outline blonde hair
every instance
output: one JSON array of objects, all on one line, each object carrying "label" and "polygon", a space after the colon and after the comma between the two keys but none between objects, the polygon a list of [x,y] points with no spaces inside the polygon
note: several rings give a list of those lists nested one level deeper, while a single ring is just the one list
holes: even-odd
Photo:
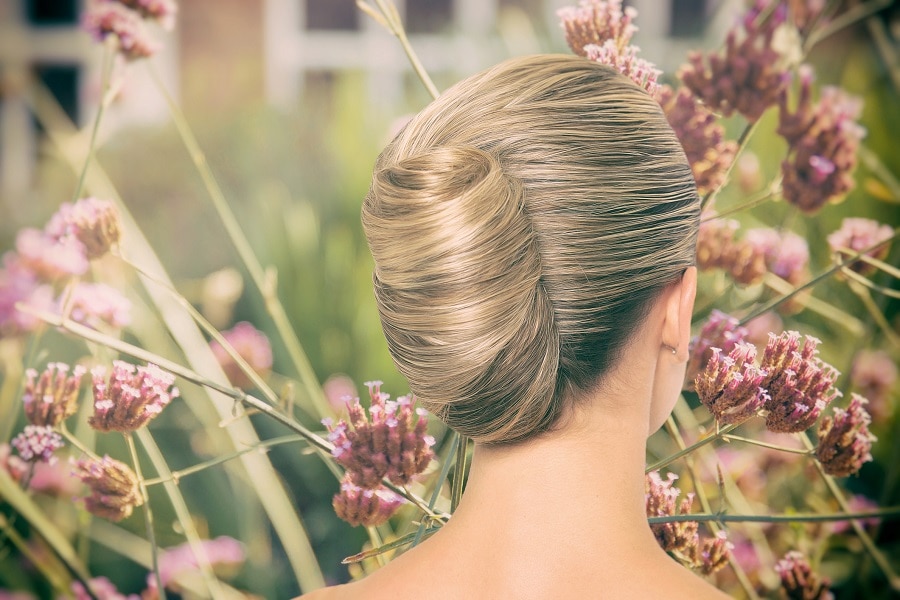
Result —
[{"label": "blonde hair", "polygon": [[590,388],[609,370],[654,297],[694,262],[699,203],[690,167],[657,102],[629,79],[606,67],[575,56],[547,55],[513,59],[460,82],[415,116],[379,156],[361,219],[375,263],[373,282],[382,325],[394,362],[424,406],[457,431],[483,443],[511,443],[550,429],[575,391]]}]

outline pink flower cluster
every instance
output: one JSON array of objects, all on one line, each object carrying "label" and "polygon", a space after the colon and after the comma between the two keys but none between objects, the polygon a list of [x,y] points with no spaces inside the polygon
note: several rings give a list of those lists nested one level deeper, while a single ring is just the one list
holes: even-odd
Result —
[{"label": "pink flower cluster", "polygon": [[578,7],[568,7],[560,9],[557,13],[560,18],[567,42],[574,53],[599,63],[607,65],[631,79],[653,96],[657,96],[659,88],[657,80],[661,72],[650,62],[638,57],[639,48],[629,43],[637,29],[632,23],[638,12],[632,7],[622,8],[622,0],[582,0]]},{"label": "pink flower cluster", "polygon": [[808,278],[809,248],[807,241],[796,233],[786,230],[781,232],[768,228],[749,229],[745,235],[744,240],[753,250],[754,255],[762,256],[766,269],[794,286],[798,286]]},{"label": "pink flower cluster", "polygon": [[64,446],[61,436],[48,426],[32,425],[26,425],[23,431],[11,440],[11,444],[18,452],[20,457],[26,462],[46,462],[52,464],[55,460],[54,453]]},{"label": "pink flower cluster", "polygon": [[22,398],[26,417],[32,425],[56,427],[67,418],[75,413],[77,408],[76,404],[81,380],[86,368],[77,364],[69,376],[69,366],[63,363],[49,363],[39,378],[36,369],[27,369],[25,373],[26,379]]},{"label": "pink flower cluster", "polygon": [[129,432],[144,426],[155,417],[175,398],[179,396],[179,389],[173,386],[176,377],[153,364],[138,367],[125,361],[113,361],[113,371],[108,381],[106,377],[106,368],[97,366],[92,371],[94,403],[94,414],[89,420],[90,426],[101,431],[112,431]]},{"label": "pink flower cluster", "polygon": [[[271,345],[267,337],[250,323],[246,322],[239,322],[232,329],[222,332],[223,337],[232,347],[260,376],[264,377],[270,372],[273,359]],[[229,380],[233,385],[242,389],[249,389],[255,386],[252,382],[221,344],[214,340],[209,343],[212,351]]]},{"label": "pink flower cluster", "polygon": [[868,410],[876,422],[889,417],[893,411],[893,404],[890,397],[892,389],[898,380],[898,365],[896,360],[883,350],[862,350],[855,356],[851,370],[850,379],[851,384],[858,393],[869,400]]},{"label": "pink flower cluster", "polygon": [[795,111],[789,110],[787,89],[781,90],[779,99],[780,111],[778,131],[789,144],[789,155],[782,163],[782,192],[785,200],[808,214],[815,213],[828,203],[839,202],[855,185],[852,174],[857,162],[856,152],[866,132],[856,121],[861,111],[861,101],[834,87],[823,87],[818,104],[812,102],[812,72],[809,67],[800,68],[800,97]]},{"label": "pink flower cluster", "polygon": [[681,87],[676,91],[666,85],[660,85],[657,96],[669,123],[675,132],[684,150],[693,173],[699,194],[703,195],[712,192],[724,183],[726,173],[734,159],[738,143],[725,139],[725,131],[715,115],[701,104],[687,88]]},{"label": "pink flower cluster", "polygon": [[86,590],[84,586],[80,581],[74,581],[71,585],[71,590],[76,600],[141,600],[141,596],[135,594],[123,595],[118,589],[107,577],[100,577],[91,578],[88,582],[91,591]]},{"label": "pink flower cluster", "polygon": [[844,477],[858,472],[864,463],[872,460],[871,447],[876,438],[870,432],[868,428],[871,418],[865,407],[867,400],[858,394],[852,394],[848,409],[835,408],[833,416],[825,417],[820,424],[818,432],[819,440],[816,451],[816,457],[827,473],[836,477]]},{"label": "pink flower cluster", "polygon": [[337,516],[343,520],[354,526],[376,526],[386,522],[406,500],[392,491],[382,486],[375,489],[369,489],[355,485],[349,476],[345,476],[341,482],[340,492],[334,496],[332,504]]},{"label": "pink flower cluster", "polygon": [[728,33],[724,50],[704,56],[700,51],[689,54],[689,63],[681,68],[678,74],[684,85],[713,111],[729,116],[734,112],[738,112],[751,121],[756,121],[766,110],[777,102],[786,80],[786,61],[773,42],[776,30],[786,19],[786,9],[781,3],[772,11],[768,11],[770,0],[757,0],[742,18]]},{"label": "pink flower cluster", "polygon": [[0,269],[0,335],[13,335],[29,332],[37,326],[37,320],[16,310],[15,305],[20,302],[45,311],[60,312],[66,302],[72,319],[95,327],[103,322],[118,328],[130,323],[130,301],[114,288],[80,282],[72,288],[71,296],[54,299],[53,284],[61,279],[86,274],[91,259],[100,257],[118,242],[118,216],[112,203],[92,198],[84,198],[74,204],[64,203],[51,218],[43,230],[27,228],[18,232],[15,250],[3,255],[3,265]]},{"label": "pink flower cluster", "polygon": [[[676,522],[652,523],[651,528],[660,546],[686,565],[699,571],[705,575],[713,573],[727,564],[733,546],[728,541],[725,532],[720,532],[712,537],[701,537],[697,521],[680,521]],[[681,490],[673,485],[678,476],[669,472],[666,481],[662,479],[658,471],[647,473],[645,492],[646,513],[648,517],[663,517],[690,514],[694,494],[688,494],[678,503]]]},{"label": "pink flower cluster", "polygon": [[380,388],[381,382],[366,382],[371,400],[368,416],[357,397],[348,403],[349,423],[342,420],[335,424],[331,419],[322,420],[329,432],[328,438],[334,445],[333,455],[338,463],[347,469],[346,478],[334,503],[339,515],[385,515],[389,507],[396,509],[397,502],[388,494],[366,494],[361,490],[384,491],[381,482],[384,477],[396,485],[406,485],[427,467],[433,457],[434,439],[426,433],[426,412],[422,409],[413,409],[414,397],[404,395],[393,402]]},{"label": "pink flower cluster", "polygon": [[766,426],[770,431],[782,433],[794,433],[804,431],[815,423],[823,409],[842,394],[833,386],[839,374],[836,369],[819,358],[817,346],[821,342],[812,336],[805,336],[801,349],[799,332],[789,331],[777,336],[772,332],[761,361],[761,367],[767,374],[763,386],[768,390],[770,397],[766,404]]},{"label": "pink flower cluster", "polygon": [[[177,581],[182,577],[199,571],[199,564],[198,559],[192,547],[188,542],[168,549],[160,554],[158,567],[163,586],[167,589],[177,593],[182,591]],[[204,554],[207,562],[220,574],[223,570],[232,569],[241,565],[246,559],[246,555],[243,545],[237,540],[228,536],[220,536],[211,540],[202,540],[198,550]],[[157,584],[155,575],[151,572],[147,578],[147,591],[144,596],[157,597]]]},{"label": "pink flower cluster", "polygon": [[737,343],[727,356],[718,349],[713,349],[713,354],[706,366],[695,378],[695,387],[701,401],[721,424],[738,423],[765,409],[766,427],[772,432],[791,433],[804,431],[815,423],[823,409],[842,393],[834,387],[839,372],[818,357],[818,340],[807,335],[801,347],[800,334],[793,330],[779,335],[771,333],[759,365],[756,364],[756,348],[750,344]]},{"label": "pink flower cluster", "polygon": [[806,557],[798,551],[791,551],[776,563],[775,570],[781,578],[781,590],[787,598],[807,600],[833,600],[834,597],[829,588],[830,580],[813,571]]},{"label": "pink flower cluster", "polygon": [[90,494],[84,498],[84,505],[88,512],[112,521],[119,521],[131,515],[133,508],[142,504],[143,499],[139,491],[137,476],[128,466],[108,456],[98,460],[90,458],[81,459],[74,463],[74,474],[90,489]]},{"label": "pink flower cluster", "polygon": [[82,18],[82,27],[98,42],[102,42],[111,36],[115,37],[118,51],[128,60],[134,60],[151,56],[160,49],[159,43],[152,39],[145,26],[145,19],[156,20],[164,29],[171,29],[174,25],[174,19],[178,7],[173,0],[91,0]]},{"label": "pink flower cluster", "polygon": [[[865,251],[865,255],[883,261],[888,255],[890,248],[889,240],[893,237],[894,231],[890,226],[871,219],[859,218],[845,218],[842,222],[840,228],[828,235],[827,240],[836,262],[841,262],[853,255]],[[848,268],[863,274],[874,271],[875,267],[861,260],[849,264]]]},{"label": "pink flower cluster", "polygon": [[713,356],[713,349],[717,348],[721,353],[727,356],[737,344],[743,342],[748,335],[748,330],[739,324],[737,319],[718,310],[714,309],[697,336],[691,339],[689,350],[690,354],[685,379],[685,390],[694,390],[694,380],[701,370]]}]

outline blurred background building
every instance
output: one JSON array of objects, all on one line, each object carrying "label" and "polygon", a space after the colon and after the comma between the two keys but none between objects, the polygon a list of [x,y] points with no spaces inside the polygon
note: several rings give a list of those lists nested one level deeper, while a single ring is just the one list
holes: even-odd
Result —
[{"label": "blurred background building", "polygon": [[[366,78],[364,103],[383,109],[403,104],[420,105],[428,100],[399,45],[383,28],[356,8],[355,0],[192,0],[180,3],[175,32],[165,35],[163,49],[153,66],[189,113],[225,114],[253,102],[264,102],[289,111],[303,105],[313,107],[316,113],[328,112],[335,84],[343,74],[355,72]],[[89,121],[98,101],[102,52],[78,26],[80,14],[87,0],[2,0],[0,6],[0,192],[6,199],[24,193],[33,182],[40,130],[28,109],[28,78],[36,78],[52,92],[68,116],[81,128]],[[555,10],[575,0],[396,0],[416,51],[441,88],[504,57],[543,51],[565,51]],[[637,39],[646,56],[656,58],[667,73],[676,69],[687,48],[701,46],[701,39],[719,39],[738,0],[631,0],[641,14]],[[128,69],[128,82],[104,123],[107,133],[121,126],[165,121],[168,114],[163,98],[154,90],[147,68]]]}]

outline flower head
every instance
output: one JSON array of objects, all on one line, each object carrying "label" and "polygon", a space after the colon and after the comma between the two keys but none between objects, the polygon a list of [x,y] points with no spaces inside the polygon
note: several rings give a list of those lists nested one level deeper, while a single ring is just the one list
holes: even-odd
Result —
[{"label": "flower head", "polygon": [[663,73],[650,62],[637,56],[639,48],[630,45],[620,48],[614,40],[608,40],[601,44],[591,44],[584,47],[584,51],[587,58],[598,63],[610,66],[620,73],[628,77],[652,96],[657,98],[659,91],[658,77]]},{"label": "flower head", "polygon": [[[679,504],[678,499],[682,491],[673,485],[678,477],[673,473],[668,473],[666,481],[662,479],[658,471],[654,471],[647,474],[645,481],[645,494],[646,512],[648,517],[671,516],[677,514],[689,514],[693,503],[694,494],[687,494]],[[660,546],[668,552],[687,552],[698,544],[698,524],[695,520],[652,524],[651,528]]]},{"label": "flower head", "polygon": [[566,40],[573,52],[580,56],[587,56],[586,46],[591,45],[601,46],[610,40],[620,52],[629,44],[637,29],[633,22],[638,12],[632,7],[622,8],[622,0],[581,0],[579,7],[565,7],[558,10],[556,14],[560,17]]},{"label": "flower head", "polygon": [[48,426],[26,425],[23,431],[11,440],[11,444],[18,452],[22,459],[29,462],[46,462],[51,463],[55,461],[54,452],[64,446],[61,436]]},{"label": "flower head", "polygon": [[773,42],[776,32],[786,17],[783,7],[779,6],[767,16],[769,0],[757,0],[744,16],[728,33],[724,51],[705,56],[696,51],[689,55],[689,63],[681,68],[678,74],[684,85],[712,110],[728,116],[737,111],[751,121],[756,121],[766,109],[775,104],[785,83],[786,59]]},{"label": "flower head", "polygon": [[791,551],[776,563],[775,570],[781,578],[781,589],[788,599],[805,600],[833,600],[833,595],[829,589],[830,581],[814,572],[806,558],[803,554],[797,551]]},{"label": "flower head", "polygon": [[84,274],[87,270],[89,265],[83,245],[77,240],[72,238],[56,238],[41,230],[30,228],[26,228],[19,231],[16,240],[16,250],[22,265],[33,273],[38,278],[49,282],[57,278]]},{"label": "flower head", "polygon": [[[845,218],[842,222],[840,228],[828,235],[827,240],[836,262],[842,262],[854,254],[867,250],[865,255],[876,259],[883,260],[887,257],[890,247],[888,240],[893,236],[893,229],[888,225],[880,223],[874,220],[862,218]],[[850,269],[860,273],[871,273],[876,267],[859,260],[849,265]]]},{"label": "flower head", "polygon": [[87,259],[95,259],[104,255],[119,242],[121,233],[118,211],[112,202],[93,198],[83,198],[73,204],[67,203],[62,204],[56,213],[52,216],[45,229],[48,234],[58,239],[74,238],[83,245]]},{"label": "flower head", "polygon": [[[232,329],[222,332],[223,337],[234,349],[260,376],[265,377],[272,368],[272,351],[270,343],[266,335],[247,322],[239,322]],[[244,389],[253,388],[254,384],[227,352],[221,344],[214,340],[210,344],[211,350],[231,383],[237,387]]]},{"label": "flower head", "polygon": [[725,531],[719,531],[714,536],[703,539],[699,548],[698,562],[698,570],[704,575],[709,575],[723,568],[728,562],[731,556],[731,551],[735,546],[729,541]]},{"label": "flower head", "polygon": [[833,417],[825,417],[821,423],[818,430],[819,442],[816,451],[816,456],[826,473],[836,477],[843,477],[856,473],[864,463],[872,460],[871,447],[876,438],[870,432],[868,428],[871,418],[865,407],[867,400],[858,394],[852,394],[848,409],[835,408]]},{"label": "flower head", "polygon": [[339,464],[345,467],[353,484],[370,489],[377,488],[384,476],[397,485],[405,485],[425,469],[433,457],[434,438],[426,434],[427,423],[424,409],[413,409],[414,399],[410,396],[403,396],[394,401],[389,401],[389,395],[380,391],[381,382],[366,382],[371,400],[368,416],[357,398],[348,403],[350,424],[342,420],[335,424],[328,420],[323,421],[329,431],[328,439],[334,444],[333,455]]},{"label": "flower head", "polygon": [[707,364],[712,357],[714,348],[718,348],[722,354],[728,355],[738,343],[743,342],[748,333],[746,328],[741,326],[737,319],[718,310],[714,309],[707,320],[703,325],[698,335],[693,338],[690,343],[690,355],[686,372],[685,389],[694,390],[694,380],[703,366]]},{"label": "flower head", "polygon": [[90,425],[99,431],[133,431],[145,425],[154,418],[175,398],[179,396],[179,388],[173,387],[175,376],[154,365],[138,366],[122,361],[113,361],[113,370],[108,382],[106,378],[106,368],[96,366],[92,371],[94,402],[94,414],[89,420]]},{"label": "flower head", "polygon": [[676,91],[666,85],[660,85],[656,95],[670,125],[679,139],[692,170],[699,194],[705,194],[717,189],[724,181],[728,169],[734,159],[737,148],[736,142],[725,139],[725,131],[715,115],[701,104],[687,88],[681,87]]},{"label": "flower head", "polygon": [[69,375],[69,366],[63,363],[49,363],[39,377],[36,369],[27,369],[25,373],[26,379],[24,392],[22,398],[26,417],[32,425],[56,427],[68,417],[74,414],[77,408],[76,404],[81,380],[86,368],[77,364]]},{"label": "flower head", "polygon": [[808,275],[809,249],[807,241],[802,237],[790,231],[784,231],[780,232],[770,228],[758,228],[747,231],[744,238],[746,242],[752,245],[756,252],[764,256],[766,267],[769,271],[796,286],[805,280]]},{"label": "flower head", "polygon": [[91,578],[88,582],[90,588],[90,592],[87,591],[82,583],[78,581],[73,581],[71,588],[73,594],[76,600],[92,600],[95,598],[99,600],[140,600],[141,597],[135,594],[131,594],[127,596],[121,593],[115,585],[107,577],[100,577]]},{"label": "flower head", "polygon": [[728,267],[732,248],[735,243],[735,237],[740,225],[737,220],[720,218],[710,211],[706,211],[702,214],[698,235],[696,258],[698,269],[703,270],[719,269]]},{"label": "flower head", "polygon": [[333,507],[338,517],[354,526],[377,526],[387,521],[405,501],[402,497],[383,487],[372,489],[365,488],[355,485],[347,475],[342,482],[340,492],[333,497]]},{"label": "flower head", "polygon": [[782,189],[785,200],[809,214],[817,212],[827,203],[839,202],[855,185],[852,174],[857,162],[856,152],[866,131],[855,122],[861,111],[861,101],[834,87],[823,87],[819,101],[814,105],[812,101],[812,71],[808,67],[800,69],[800,98],[796,109],[792,112],[788,106],[788,94],[786,89],[780,92],[780,114],[778,131],[789,143],[789,154],[782,164]]},{"label": "flower head", "polygon": [[[102,323],[118,329],[125,327],[131,322],[131,301],[115,288],[102,283],[86,283],[80,282],[72,288],[71,295],[67,300],[71,318],[75,321],[96,328]],[[59,302],[66,301],[64,296]],[[58,310],[62,309],[61,305]]]},{"label": "flower head", "polygon": [[118,1],[139,13],[144,19],[152,19],[158,21],[163,28],[169,30],[173,29],[175,16],[178,8],[175,0],[118,0]]},{"label": "flower head", "polygon": [[770,396],[765,405],[767,412],[766,425],[773,432],[793,433],[805,431],[815,423],[822,410],[842,393],[833,386],[839,375],[838,371],[818,357],[818,339],[806,335],[801,349],[799,332],[789,331],[777,336],[771,333],[761,361],[761,366],[766,372],[765,380],[761,385],[768,390]]},{"label": "flower head", "polygon": [[99,0],[93,0],[84,14],[82,20],[82,27],[98,42],[102,42],[110,36],[115,36],[118,49],[126,59],[132,60],[149,57],[156,53],[159,48],[158,43],[150,38],[144,26],[140,14],[121,4]]},{"label": "flower head", "polygon": [[737,342],[727,356],[718,348],[712,348],[712,354],[705,368],[695,378],[695,387],[701,401],[710,411],[719,423],[725,424],[739,423],[755,415],[771,399],[762,384],[768,373],[755,364],[756,348],[751,343]]},{"label": "flower head", "polygon": [[119,521],[131,515],[133,508],[142,504],[143,500],[139,490],[137,477],[128,466],[105,455],[101,460],[89,459],[81,459],[74,463],[75,474],[90,490],[90,495],[84,498],[85,509],[93,514],[114,521]]},{"label": "flower head", "polygon": [[[178,546],[167,549],[159,555],[159,572],[164,587],[176,592],[180,591],[177,581],[182,576],[199,570],[200,562],[194,548],[190,543],[185,543]],[[216,570],[217,574],[224,570],[231,569],[240,565],[245,561],[246,555],[243,545],[236,539],[226,536],[220,536],[214,539],[200,541],[198,551],[204,554],[203,562],[207,563]],[[147,578],[148,589],[156,591],[157,581],[152,572]]]}]

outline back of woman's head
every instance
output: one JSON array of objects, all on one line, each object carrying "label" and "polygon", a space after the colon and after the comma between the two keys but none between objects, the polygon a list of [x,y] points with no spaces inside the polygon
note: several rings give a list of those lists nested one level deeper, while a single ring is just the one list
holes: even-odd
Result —
[{"label": "back of woman's head", "polygon": [[690,169],[679,143],[654,99],[624,76],[586,59],[559,55],[513,59],[459,83],[414,117],[379,157],[362,212],[363,225],[375,261],[374,288],[383,328],[394,361],[423,405],[457,431],[485,444],[520,441],[550,428],[579,390],[589,389],[608,373],[655,296],[693,263],[699,204]]}]

